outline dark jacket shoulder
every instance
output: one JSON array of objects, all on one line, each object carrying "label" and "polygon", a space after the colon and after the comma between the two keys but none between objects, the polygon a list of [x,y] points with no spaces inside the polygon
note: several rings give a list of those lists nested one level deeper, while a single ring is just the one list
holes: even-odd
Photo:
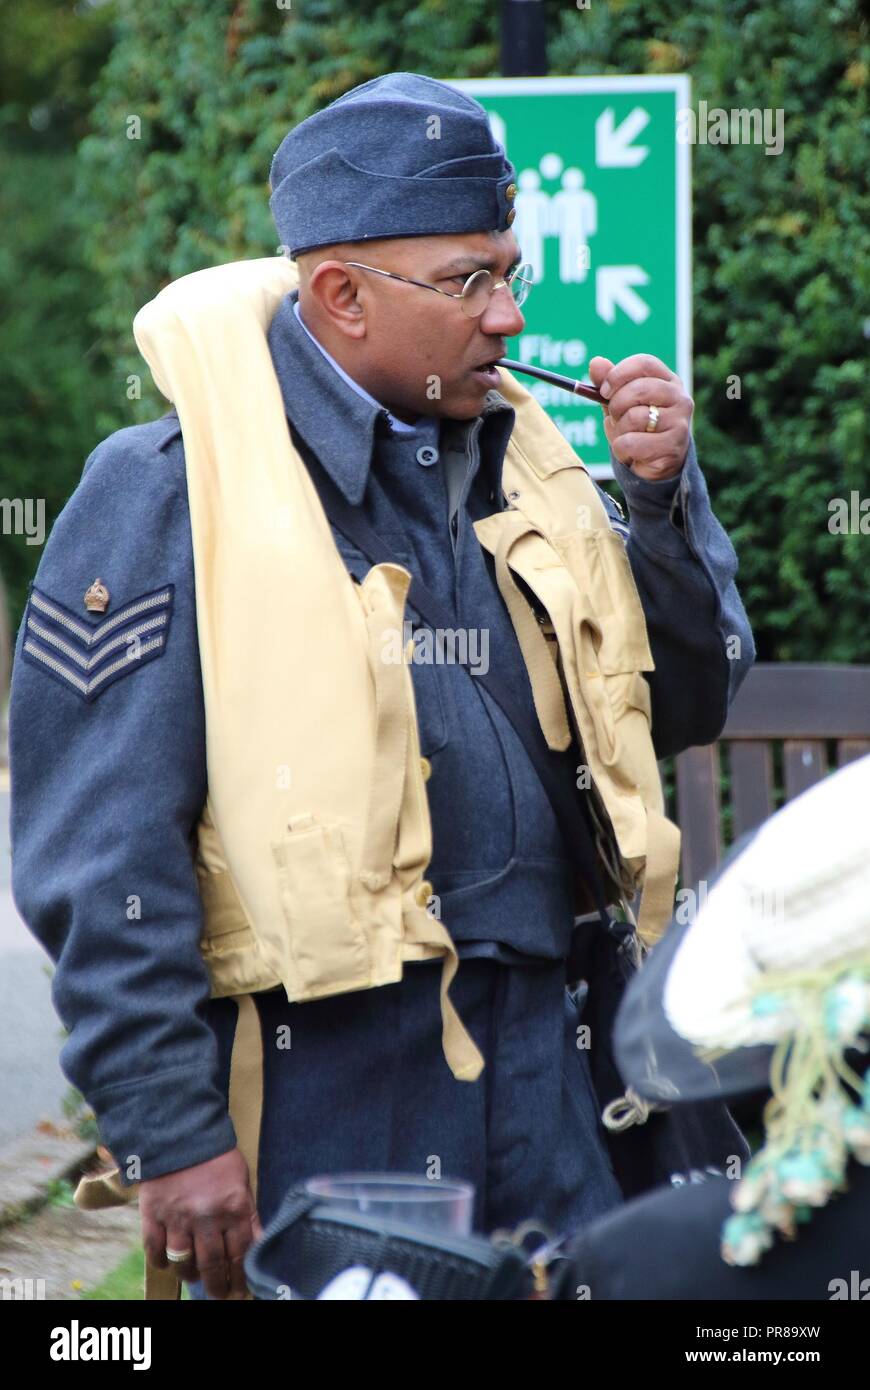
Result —
[{"label": "dark jacket shoulder", "polygon": [[146,461],[163,462],[165,476],[177,481],[184,471],[184,450],[179,417],[174,409],[155,420],[120,428],[97,444],[85,461],[81,475],[83,480],[87,477],[102,477],[118,470],[125,472],[139,470]]}]

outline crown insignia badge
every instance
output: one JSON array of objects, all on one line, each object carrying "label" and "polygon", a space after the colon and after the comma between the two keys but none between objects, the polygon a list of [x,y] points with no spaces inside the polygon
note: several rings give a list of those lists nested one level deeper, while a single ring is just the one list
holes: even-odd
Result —
[{"label": "crown insignia badge", "polygon": [[98,576],[84,593],[84,603],[87,610],[97,612],[105,612],[109,602],[110,594],[108,589]]}]

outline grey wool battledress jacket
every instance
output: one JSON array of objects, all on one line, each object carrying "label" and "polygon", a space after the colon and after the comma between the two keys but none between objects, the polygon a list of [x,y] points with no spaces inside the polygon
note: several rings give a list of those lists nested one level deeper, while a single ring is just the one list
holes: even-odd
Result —
[{"label": "grey wool battledress jacket", "polygon": [[[184,446],[177,416],[172,412],[149,423],[119,430],[96,447],[45,545],[16,644],[10,709],[13,892],[22,917],[56,963],[52,998],[69,1035],[60,1057],[65,1073],[95,1110],[103,1141],[117,1157],[138,1154],[144,1180],[201,1162],[234,1147],[234,1132],[216,1076],[218,1046],[205,1014],[210,988],[199,948],[201,913],[190,841],[208,789]],[[406,429],[338,371],[295,314],[296,291],[280,304],[268,337],[294,441],[304,456],[316,457],[349,501],[456,615],[457,625],[484,628],[520,699],[533,712],[526,670],[486,552],[478,544],[471,522],[504,505],[500,472],[515,413],[497,391],[489,392],[482,414],[470,422],[423,420]],[[520,740],[494,701],[452,665],[412,665],[423,753],[429,760],[434,852],[429,874],[441,899],[441,916],[463,956],[515,962],[564,958],[573,924],[570,874],[554,813]],[[752,635],[735,584],[736,554],[712,511],[693,443],[679,479],[650,484],[615,462],[630,521],[606,498],[612,525],[624,538],[646,617],[656,669],[649,677],[658,756],[716,739],[732,698],[754,658]],[[113,596],[105,616],[85,610],[82,594],[98,575]],[[347,569],[362,578],[369,562],[334,530]],[[138,648],[125,641],[132,629],[145,622]]]}]

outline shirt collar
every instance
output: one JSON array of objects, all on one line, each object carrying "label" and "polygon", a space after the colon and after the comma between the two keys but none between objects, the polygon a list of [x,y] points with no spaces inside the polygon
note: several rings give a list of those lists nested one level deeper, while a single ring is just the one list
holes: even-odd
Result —
[{"label": "shirt collar", "polygon": [[293,300],[293,312],[311,340],[344,381],[372,406],[379,410],[385,410],[387,422],[392,432],[397,434],[408,433],[412,434],[416,432],[420,423],[430,417],[419,417],[416,423],[408,423],[400,420],[385,408],[358,383],[353,380],[337,361],[310,331],[302,318],[298,297]]},{"label": "shirt collar", "polygon": [[[364,497],[377,436],[430,433],[425,426],[435,417],[420,417],[415,425],[399,421],[346,373],[306,327],[297,311],[299,289],[291,291],[280,303],[268,331],[268,342],[287,417],[350,503],[358,506]],[[508,411],[511,420],[501,419],[495,467],[500,481],[502,460],[513,423],[514,410],[497,390],[489,391],[481,416]],[[451,423],[469,429],[474,420]]]}]

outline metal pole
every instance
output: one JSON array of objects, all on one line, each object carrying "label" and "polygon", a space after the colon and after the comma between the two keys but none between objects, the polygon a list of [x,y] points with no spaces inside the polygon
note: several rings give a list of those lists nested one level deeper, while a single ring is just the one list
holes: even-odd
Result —
[{"label": "metal pole", "polygon": [[548,71],[546,44],[545,11],[543,0],[502,0],[501,11],[501,70],[503,76],[544,76]]}]

